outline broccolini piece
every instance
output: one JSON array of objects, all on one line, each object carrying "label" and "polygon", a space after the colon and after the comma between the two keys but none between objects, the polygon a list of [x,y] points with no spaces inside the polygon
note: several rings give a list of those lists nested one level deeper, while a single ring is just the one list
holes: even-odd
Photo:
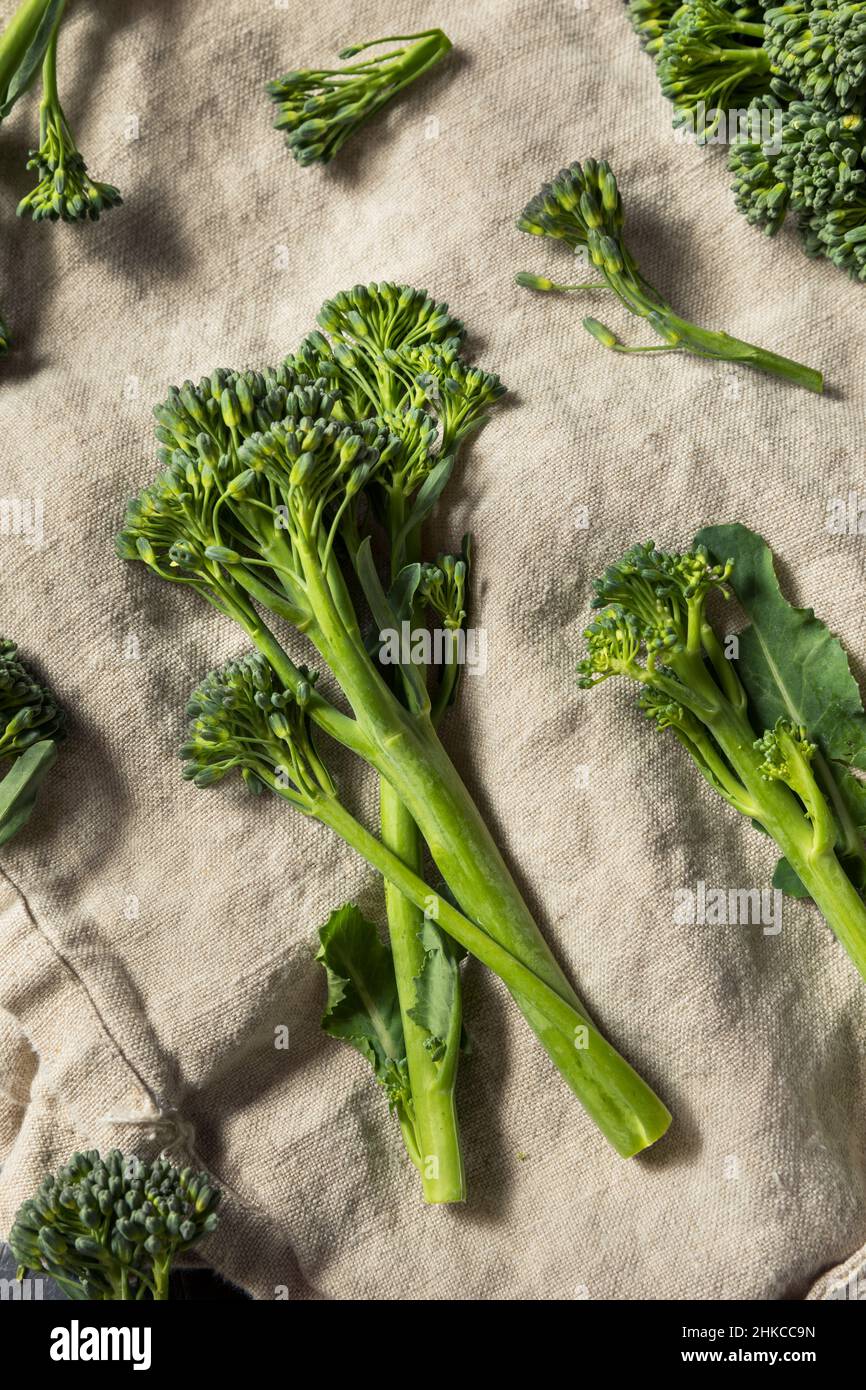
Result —
[{"label": "broccolini piece", "polygon": [[[861,785],[848,774],[845,763],[866,764],[866,718],[843,651],[810,610],[791,608],[780,594],[767,545],[743,526],[708,527],[704,533],[715,551],[730,543],[740,558],[714,563],[704,543],[681,555],[662,552],[651,542],[635,546],[596,581],[593,603],[599,614],[585,631],[587,654],[580,665],[580,685],[589,690],[616,676],[633,681],[640,691],[639,705],[657,728],[671,731],[711,787],[730,805],[773,838],[784,856],[773,882],[785,892],[812,897],[862,975],[866,978],[866,853]],[[754,626],[740,636],[739,660],[729,659],[705,609],[712,592],[726,593],[743,565],[741,599]],[[775,722],[760,735],[760,719],[769,715]],[[801,720],[804,716],[816,722],[811,729]]]},{"label": "broccolini piece", "polygon": [[217,1227],[216,1209],[221,1196],[207,1175],[188,1168],[180,1170],[162,1158],[150,1164],[112,1149],[103,1159],[97,1150],[77,1153],[56,1174],[46,1176],[35,1195],[19,1208],[8,1241],[18,1263],[18,1278],[22,1280],[28,1270],[47,1273],[71,1299],[95,1301],[168,1300],[172,1261]]},{"label": "broccolini piece", "polygon": [[294,70],[267,84],[267,91],[278,107],[274,127],[286,131],[286,144],[301,166],[330,162],[344,144],[367,120],[443,57],[453,46],[441,29],[433,29],[410,35],[392,36],[349,46],[338,55],[344,61],[383,43],[409,43],[409,48],[397,48],[336,70]]},{"label": "broccolini piece", "polygon": [[0,638],[0,761],[12,760],[0,784],[0,846],[11,839],[22,827],[32,814],[40,788],[56,759],[56,744],[64,735],[64,717],[50,692],[38,682],[18,658],[16,643]]},{"label": "broccolini piece", "polygon": [[713,134],[728,111],[746,106],[755,97],[769,91],[771,60],[762,43],[765,25],[759,13],[749,20],[713,0],[688,0],[675,13],[663,34],[656,53],[657,69],[662,91],[675,105],[675,126],[687,122],[699,140],[704,140]]},{"label": "broccolini piece", "polygon": [[624,210],[616,179],[608,163],[591,159],[565,167],[526,207],[517,222],[518,229],[530,234],[564,241],[575,252],[587,251],[593,267],[599,271],[603,281],[583,284],[558,284],[542,276],[521,272],[517,277],[518,284],[534,290],[576,292],[611,290],[630,312],[645,320],[665,342],[659,346],[630,347],[621,343],[613,331],[593,318],[584,318],[583,327],[604,346],[616,352],[633,353],[672,350],[721,361],[734,362],[775,375],[816,392],[824,390],[822,373],[769,351],[721,333],[703,329],[677,316],[661,295],[644,278],[623,237]]}]

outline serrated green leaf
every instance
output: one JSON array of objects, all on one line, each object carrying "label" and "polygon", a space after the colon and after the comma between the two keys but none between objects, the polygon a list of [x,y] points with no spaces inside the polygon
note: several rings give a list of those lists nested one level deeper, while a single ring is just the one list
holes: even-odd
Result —
[{"label": "serrated green leaf", "polygon": [[390,949],[381,940],[375,926],[365,918],[353,903],[334,911],[319,933],[321,943],[316,958],[326,971],[328,986],[327,1002],[321,1026],[330,1036],[347,1041],[371,1064],[378,1080],[391,1093],[397,1077],[405,1067],[405,1047],[393,961]]},{"label": "serrated green leaf", "polygon": [[459,948],[454,949],[450,940],[432,920],[425,916],[419,936],[425,954],[421,973],[414,980],[416,999],[415,1005],[408,1011],[411,1018],[429,1035],[428,1045],[436,1061],[441,1060],[460,1027],[461,999],[459,972]]},{"label": "serrated green leaf", "polygon": [[781,593],[769,547],[760,536],[738,523],[703,528],[696,537],[716,562],[735,561],[730,584],[751,623],[739,636],[739,657],[735,666],[746,690],[757,730],[771,729],[781,716],[805,727],[829,758],[866,770],[866,719],[860,693],[840,642],[815,615],[811,608],[796,608]]}]

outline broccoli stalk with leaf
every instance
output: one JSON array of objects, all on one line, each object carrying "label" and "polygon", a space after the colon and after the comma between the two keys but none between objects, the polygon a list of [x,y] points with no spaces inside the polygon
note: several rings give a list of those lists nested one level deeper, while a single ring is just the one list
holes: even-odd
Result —
[{"label": "broccoli stalk with leaf", "polygon": [[56,1174],[47,1175],[34,1196],[19,1208],[8,1240],[18,1264],[18,1278],[23,1280],[28,1270],[47,1273],[73,1301],[166,1301],[169,1297],[169,1278],[174,1259],[216,1228],[220,1194],[206,1174],[187,1168],[179,1170],[164,1159],[148,1163],[113,1150],[103,1156],[93,1150],[76,1154]]},{"label": "broccoli stalk with leaf", "polygon": [[[366,761],[390,787],[423,837],[449,890],[482,939],[472,941],[509,985],[525,1017],[565,1079],[619,1152],[627,1156],[655,1142],[671,1119],[654,1094],[606,1044],[581,1048],[587,1015],[519,894],[486,825],[439,740],[426,675],[410,659],[385,673],[369,635],[369,614],[377,631],[400,628],[400,615],[420,598],[421,566],[406,558],[409,539],[442,490],[453,459],[422,459],[412,421],[397,418],[392,429],[370,414],[366,374],[399,376],[410,415],[436,394],[441,402],[440,433],[456,439],[468,422],[467,405],[445,382],[480,390],[479,381],[447,351],[439,363],[437,348],[460,334],[446,307],[407,287],[382,284],[335,297],[320,319],[327,332],[338,331],[335,313],[372,346],[367,365],[353,345],[317,336],[302,349],[301,362],[313,351],[336,365],[314,380],[293,359],[267,372],[221,372],[172,392],[157,413],[163,472],[130,506],[118,552],[197,594],[241,626],[268,663],[284,692],[301,697],[308,720]],[[315,689],[281,646],[263,614],[289,622],[312,644],[346,699],[348,715]],[[397,477],[408,512],[395,537],[397,581],[388,588],[373,560],[373,530]],[[568,1037],[539,1003],[538,982],[558,998],[574,1024]],[[400,326],[402,349],[376,349],[375,332],[383,320]],[[385,875],[417,909],[427,902],[416,883]],[[447,903],[443,901],[438,924],[449,934]],[[346,395],[338,385],[341,368],[352,384]]]},{"label": "broccoli stalk with leaf", "polygon": [[31,817],[40,788],[57,759],[57,742],[64,736],[64,717],[51,694],[18,659],[16,644],[6,639],[0,639],[0,762],[10,762],[0,784],[0,846],[10,840]]},{"label": "broccoli stalk with leaf", "polygon": [[300,166],[329,162],[356,131],[371,117],[449,52],[453,45],[441,29],[433,29],[406,36],[393,36],[352,45],[339,53],[340,60],[348,60],[381,44],[406,42],[409,46],[366,57],[362,61],[334,70],[295,70],[267,84],[267,91],[278,108],[274,126],[286,132],[286,144]]},{"label": "broccoli stalk with leaf", "polygon": [[[866,785],[854,776],[852,768],[866,769],[866,716],[843,649],[809,609],[792,608],[780,592],[769,549],[760,537],[739,524],[704,528],[693,550],[683,554],[662,553],[651,543],[636,546],[596,581],[593,604],[599,613],[586,632],[588,652],[580,667],[582,687],[591,689],[615,676],[633,680],[641,690],[639,704],[652,723],[675,736],[714,791],[773,839],[783,855],[774,879],[775,886],[793,895],[812,897],[861,974],[866,978],[866,847]],[[738,660],[729,659],[706,611],[708,596],[733,590],[751,622],[740,635]]]},{"label": "broccoli stalk with leaf", "polygon": [[647,282],[623,239],[624,211],[616,179],[607,161],[589,160],[566,167],[530,201],[518,220],[517,228],[532,235],[563,241],[572,251],[587,257],[602,280],[575,284],[558,284],[545,277],[521,271],[516,277],[519,285],[539,291],[585,292],[611,291],[632,314],[644,319],[663,341],[662,345],[624,346],[612,331],[593,317],[584,318],[583,327],[606,348],[621,353],[675,351],[756,368],[816,392],[824,390],[821,372],[723,333],[703,329],[679,317],[660,294]]}]

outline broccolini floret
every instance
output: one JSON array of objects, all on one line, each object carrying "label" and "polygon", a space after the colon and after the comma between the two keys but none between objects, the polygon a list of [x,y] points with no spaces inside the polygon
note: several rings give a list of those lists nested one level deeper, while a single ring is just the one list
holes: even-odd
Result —
[{"label": "broccolini floret", "polygon": [[676,351],[716,360],[735,362],[773,374],[819,393],[823,390],[823,374],[772,352],[734,338],[725,333],[706,330],[677,316],[661,294],[648,283],[623,239],[624,210],[616,179],[607,161],[589,160],[566,167],[532,199],[516,222],[519,229],[532,235],[564,241],[573,251],[587,253],[592,267],[602,275],[601,283],[558,284],[545,277],[522,272],[517,277],[518,284],[535,290],[577,292],[611,290],[632,314],[644,319],[663,340],[663,344],[635,347],[623,345],[613,331],[592,317],[584,318],[583,327],[606,348],[621,353]]},{"label": "broccolini floret", "polygon": [[[599,612],[585,632],[586,654],[579,666],[579,685],[588,690],[618,676],[633,681],[640,690],[639,705],[655,727],[672,732],[711,787],[733,807],[774,839],[783,856],[775,881],[787,891],[813,898],[861,973],[866,977],[866,856],[859,791],[841,761],[866,761],[866,719],[843,652],[810,611],[790,608],[779,591],[766,545],[742,526],[706,528],[715,551],[730,541],[741,559],[713,560],[703,544],[684,554],[663,553],[651,542],[633,547],[595,583],[593,605]],[[754,625],[741,639],[738,660],[723,645],[705,609],[710,594],[735,592],[739,563],[743,566],[744,587],[740,596]],[[761,734],[753,721],[774,712],[777,717]],[[814,732],[789,713],[794,710],[815,719]]]},{"label": "broccolini floret", "polygon": [[409,85],[446,55],[453,45],[440,29],[433,29],[410,35],[392,36],[349,46],[339,53],[340,60],[347,60],[380,44],[407,43],[409,47],[390,50],[339,69],[308,69],[292,71],[267,84],[267,91],[278,108],[274,126],[286,132],[286,144],[300,166],[328,162],[336,156],[344,144],[365,122]]},{"label": "broccolini floret", "polygon": [[97,1301],[168,1300],[172,1261],[216,1228],[220,1194],[206,1174],[177,1168],[163,1158],[149,1163],[113,1150],[102,1157],[97,1150],[77,1153],[55,1174],[46,1176],[33,1198],[19,1208],[8,1241],[17,1262],[19,1280],[29,1271],[47,1273],[71,1299]]}]

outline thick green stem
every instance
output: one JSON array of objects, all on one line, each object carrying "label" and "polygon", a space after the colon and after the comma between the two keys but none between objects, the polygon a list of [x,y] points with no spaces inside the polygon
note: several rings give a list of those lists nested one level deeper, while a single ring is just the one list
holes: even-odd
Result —
[{"label": "thick green stem", "polygon": [[[424,912],[386,879],[385,900],[406,1048],[406,1055],[420,1147],[420,1170],[425,1201],[432,1203],[458,1202],[465,1198],[465,1182],[458,1134],[454,1094],[456,1075],[455,1058],[447,1054],[437,1063],[426,1045],[428,1035],[409,1014],[416,1004],[416,981],[424,967],[424,951],[420,938]],[[383,843],[420,879],[422,870],[420,843],[416,824],[388,783],[380,779],[380,820]],[[451,1049],[459,1053],[459,1028]]]},{"label": "thick green stem", "polygon": [[[419,1166],[425,1202],[435,1204],[464,1201],[466,1189],[455,1102],[456,1078],[462,1028],[462,1015],[459,976],[454,1004],[455,1024],[443,1058],[436,1062],[426,1044],[430,1039],[410,1014],[416,1004],[416,981],[424,969],[425,955],[420,936],[423,926],[423,912],[385,879],[385,901],[418,1135],[422,1152]],[[422,841],[416,824],[386,779],[380,777],[380,823],[382,843],[421,878],[422,874]],[[394,538],[402,532],[405,515],[402,494],[394,490],[389,501],[388,529],[392,545],[392,583],[396,558],[393,551]],[[408,538],[406,558],[408,562],[418,559],[418,534]]]},{"label": "thick green stem", "polygon": [[759,820],[775,841],[861,974],[866,980],[866,906],[831,848],[818,844],[800,801],[785,784],[765,778],[761,772],[761,755],[754,747],[754,730],[745,718],[723,710],[708,722],[711,732],[760,809]]},{"label": "thick green stem", "polygon": [[[344,631],[314,551],[300,539],[299,545],[308,597],[319,629],[331,653],[332,670],[351,705],[367,747],[367,760],[390,784],[420,830],[439,869],[467,916],[482,929],[482,936],[503,949],[505,959],[520,963],[588,1023],[586,1012],[530,914],[478,810],[435,733],[429,714],[407,712],[389,689],[361,644]],[[633,1080],[621,1086],[600,1067],[582,1062],[571,1041],[551,1025],[549,1014],[537,1006],[532,994],[524,996],[517,991],[514,996],[531,1027],[575,1093],[620,1153],[629,1156],[655,1141],[669,1127],[670,1115],[658,1099],[598,1034],[600,1043]],[[605,1099],[608,1080],[612,1091]]]},{"label": "thick green stem", "polygon": [[671,1116],[649,1087],[603,1037],[582,1009],[574,1006],[488,934],[428,888],[424,882],[362,826],[334,798],[322,797],[312,809],[312,814],[336,832],[405,897],[436,920],[443,930],[505,982],[570,1086],[605,1137],[623,1157],[629,1157],[652,1144],[668,1129]]}]

